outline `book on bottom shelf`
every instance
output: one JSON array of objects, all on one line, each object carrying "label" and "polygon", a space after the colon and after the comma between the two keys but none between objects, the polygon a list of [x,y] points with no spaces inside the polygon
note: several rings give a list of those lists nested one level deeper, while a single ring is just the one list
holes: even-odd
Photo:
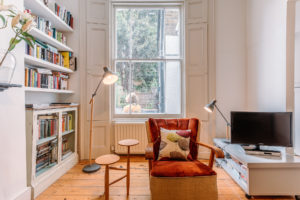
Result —
[{"label": "book on bottom shelf", "polygon": [[58,157],[57,143],[57,139],[55,139],[53,140],[48,142],[37,146],[36,163],[36,173],[42,172],[43,169],[46,169],[56,163],[57,163]]}]

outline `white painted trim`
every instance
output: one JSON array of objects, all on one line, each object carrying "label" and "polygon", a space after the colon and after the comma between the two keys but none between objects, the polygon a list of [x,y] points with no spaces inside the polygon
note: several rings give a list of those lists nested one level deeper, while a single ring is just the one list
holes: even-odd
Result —
[{"label": "white painted trim", "polygon": [[[215,42],[216,38],[215,31],[216,27],[215,20],[215,0],[209,0],[208,9],[208,22],[209,26],[208,27],[208,96],[209,100],[216,98],[216,63],[215,46]],[[216,112],[215,112],[210,115],[209,116],[209,130],[211,137],[211,144],[213,143],[212,139],[216,136]]]},{"label": "white painted trim", "polygon": [[86,87],[87,83],[86,78],[87,74],[86,73],[86,59],[87,61],[86,54],[86,32],[87,28],[86,17],[86,7],[87,1],[79,1],[80,4],[79,15],[78,19],[80,19],[79,28],[80,34],[79,63],[80,83],[81,81],[80,88],[80,93],[79,124],[80,122],[79,128],[80,126],[79,133],[79,159],[83,159],[87,157],[84,156],[89,154],[86,152],[85,141],[85,133],[86,127],[85,125],[87,120],[86,117],[86,111],[87,113],[86,106],[87,105],[86,98]]},{"label": "white painted trim", "polygon": [[27,187],[22,191],[14,198],[12,199],[17,200],[31,200],[31,187]]}]

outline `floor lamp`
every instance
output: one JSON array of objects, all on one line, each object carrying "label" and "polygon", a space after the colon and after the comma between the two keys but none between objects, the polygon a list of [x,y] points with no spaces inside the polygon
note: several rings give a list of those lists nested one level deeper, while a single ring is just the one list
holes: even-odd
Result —
[{"label": "floor lamp", "polygon": [[104,72],[104,73],[100,80],[100,81],[91,97],[89,104],[91,105],[91,109],[90,126],[90,131],[89,150],[89,164],[87,165],[83,168],[83,172],[90,173],[98,171],[100,169],[100,165],[96,164],[97,163],[92,164],[91,157],[92,147],[92,143],[93,125],[93,120],[94,102],[94,98],[97,94],[97,92],[102,82],[106,85],[110,85],[115,83],[118,79],[118,77],[115,73],[111,71],[106,67],[103,68]]},{"label": "floor lamp", "polygon": [[221,115],[224,120],[225,120],[226,124],[226,139],[229,140],[229,130],[231,125],[224,115],[223,114],[218,107],[216,103],[218,102],[215,99],[213,100],[204,107],[205,110],[211,113],[215,110],[213,109],[216,108],[217,110]]}]

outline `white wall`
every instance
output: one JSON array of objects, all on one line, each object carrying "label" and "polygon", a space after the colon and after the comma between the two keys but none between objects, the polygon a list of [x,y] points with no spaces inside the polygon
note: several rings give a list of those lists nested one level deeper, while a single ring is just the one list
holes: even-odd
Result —
[{"label": "white wall", "polygon": [[[246,41],[246,25],[245,27],[246,17],[245,13],[246,5],[245,1],[237,0],[215,0],[215,22],[216,26],[215,30],[216,44],[216,98],[218,102],[218,105],[229,121],[230,119],[230,111],[235,110],[242,110],[245,108],[246,98],[246,47],[245,49]],[[216,137],[225,137],[226,127],[226,123],[217,112],[216,121]]]},{"label": "white wall", "polygon": [[[26,150],[25,127],[25,96],[23,88],[11,89],[4,92],[0,92],[0,145],[0,158],[1,162],[0,167],[0,200],[9,200],[18,198],[22,199],[30,199],[30,190],[26,186]],[[13,83],[23,84],[24,78],[24,44],[19,46],[13,51],[17,59],[17,66],[13,80]],[[9,30],[10,27],[5,30],[0,30],[0,49],[7,49],[9,39],[13,36],[13,32]],[[11,3],[17,5],[21,10],[23,6],[23,0],[5,0],[4,4]],[[20,195],[25,192],[24,198],[20,198]]]},{"label": "white wall", "polygon": [[286,1],[278,0],[247,0],[247,81],[247,104],[248,110],[267,111],[286,111]]}]

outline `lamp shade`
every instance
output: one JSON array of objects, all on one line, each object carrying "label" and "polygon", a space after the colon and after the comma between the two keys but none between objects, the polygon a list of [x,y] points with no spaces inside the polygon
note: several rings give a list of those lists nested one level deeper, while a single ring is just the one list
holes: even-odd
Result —
[{"label": "lamp shade", "polygon": [[213,112],[216,102],[216,100],[213,100],[205,106],[204,109],[209,112]]},{"label": "lamp shade", "polygon": [[118,78],[117,74],[116,74],[106,67],[104,67],[103,70],[104,70],[103,81],[104,84],[109,85],[114,84],[118,79]]}]

